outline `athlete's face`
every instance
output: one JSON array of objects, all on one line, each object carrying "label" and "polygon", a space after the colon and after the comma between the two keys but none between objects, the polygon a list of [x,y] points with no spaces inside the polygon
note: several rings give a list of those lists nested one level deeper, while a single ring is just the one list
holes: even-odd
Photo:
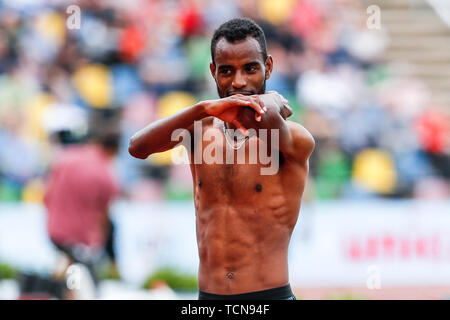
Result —
[{"label": "athlete's face", "polygon": [[270,55],[264,62],[262,52],[259,43],[252,37],[248,37],[244,39],[230,44],[224,37],[219,40],[215,49],[215,63],[210,64],[211,73],[216,83],[219,97],[222,98],[238,93],[248,95],[265,93],[266,81],[271,75],[273,64],[273,60]]}]

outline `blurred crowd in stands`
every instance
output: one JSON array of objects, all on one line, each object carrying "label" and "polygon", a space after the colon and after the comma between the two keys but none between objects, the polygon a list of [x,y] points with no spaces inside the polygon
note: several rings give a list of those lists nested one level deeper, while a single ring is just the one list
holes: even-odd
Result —
[{"label": "blurred crowd in stands", "polygon": [[[291,119],[304,125],[316,139],[316,149],[310,161],[310,174],[306,197],[310,199],[356,199],[372,197],[407,198],[450,198],[450,179],[449,106],[436,106],[424,84],[412,77],[398,77],[394,67],[384,63],[383,56],[390,40],[384,30],[369,30],[366,23],[368,15],[358,0],[245,0],[225,1],[221,0],[33,1],[0,1],[0,201],[42,201],[50,162],[57,152],[68,145],[81,142],[94,126],[118,130],[122,141],[113,166],[119,180],[123,197],[136,201],[192,199],[192,182],[188,165],[172,165],[170,152],[153,155],[144,161],[132,158],[127,151],[129,138],[137,131],[156,119],[169,115],[200,100],[218,98],[215,85],[209,71],[210,55],[210,40],[213,32],[222,22],[237,16],[250,17],[262,26],[267,38],[268,52],[274,59],[274,70],[266,90],[276,90],[289,100],[294,113]],[[67,28],[68,5],[78,5],[81,13],[80,29]],[[98,123],[90,121],[93,110]]]}]

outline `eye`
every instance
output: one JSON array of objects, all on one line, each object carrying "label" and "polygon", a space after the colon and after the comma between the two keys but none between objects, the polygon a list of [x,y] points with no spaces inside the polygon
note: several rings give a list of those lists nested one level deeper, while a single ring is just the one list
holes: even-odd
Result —
[{"label": "eye", "polygon": [[231,69],[229,68],[220,68],[219,70],[219,74],[222,75],[227,76],[225,75],[230,75],[231,73]]},{"label": "eye", "polygon": [[258,69],[259,68],[255,65],[251,65],[246,67],[246,72],[249,73],[255,73]]}]

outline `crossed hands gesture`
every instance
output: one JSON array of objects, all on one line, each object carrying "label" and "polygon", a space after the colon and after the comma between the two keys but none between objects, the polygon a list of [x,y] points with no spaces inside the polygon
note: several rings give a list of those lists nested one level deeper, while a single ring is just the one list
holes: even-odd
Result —
[{"label": "crossed hands gesture", "polygon": [[250,95],[236,94],[225,98],[214,100],[210,100],[205,109],[207,114],[218,118],[226,122],[233,123],[243,134],[248,135],[248,130],[238,119],[240,112],[243,107],[249,107],[253,109],[255,113],[255,121],[260,122],[264,114],[270,110],[274,110],[280,114],[285,120],[292,115],[292,110],[287,99],[285,99],[282,95],[275,91],[269,91],[268,93],[259,95]]}]

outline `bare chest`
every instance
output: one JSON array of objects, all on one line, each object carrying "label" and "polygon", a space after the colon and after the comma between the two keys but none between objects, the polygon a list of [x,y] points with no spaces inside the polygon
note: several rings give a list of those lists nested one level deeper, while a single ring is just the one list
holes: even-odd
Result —
[{"label": "bare chest", "polygon": [[278,152],[269,152],[266,145],[257,136],[253,136],[249,139],[241,140],[237,141],[225,133],[220,123],[215,123],[203,131],[201,141],[197,141],[194,147],[194,155],[191,164],[196,191],[207,191],[210,193],[225,196],[240,194],[243,192],[252,192],[261,193],[265,190],[264,186],[275,185],[281,183],[282,169],[284,162],[282,154]]}]

